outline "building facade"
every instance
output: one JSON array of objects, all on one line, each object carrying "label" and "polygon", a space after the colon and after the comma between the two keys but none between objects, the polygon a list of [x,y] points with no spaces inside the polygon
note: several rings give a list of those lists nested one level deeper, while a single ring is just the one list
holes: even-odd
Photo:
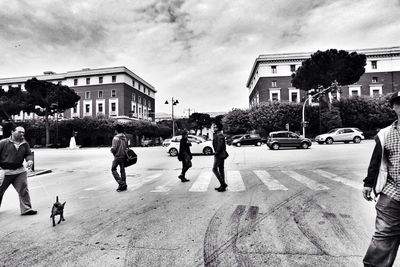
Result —
[{"label": "building facade", "polygon": [[[16,87],[20,87],[24,90],[25,82],[33,77],[38,79],[69,86],[72,89],[80,96],[80,100],[75,108],[65,111],[62,115],[65,119],[72,118],[94,117],[98,116],[111,117],[122,119],[129,119],[155,121],[155,97],[156,91],[153,86],[125,67],[121,67],[116,67],[93,69],[85,69],[63,73],[56,73],[48,71],[41,75],[25,77],[9,78],[4,78],[0,79],[0,87],[7,91],[10,86]],[[22,114],[13,117],[16,120],[29,119],[35,118],[34,114]]]},{"label": "building facade", "polygon": [[[303,61],[311,57],[311,53],[287,53],[285,54],[276,54],[260,55],[255,61],[246,84],[249,94],[249,103],[250,107],[255,106],[261,103],[271,101],[278,101],[301,102],[305,99],[307,92],[291,86],[291,76],[301,65]],[[360,78],[358,82],[348,86],[341,86],[338,93],[330,96],[336,98],[358,95],[369,96],[391,93],[399,90],[400,78],[400,47],[390,47],[386,48],[359,49],[354,51],[360,54],[365,54],[367,58],[367,64],[365,67],[365,72]]]}]

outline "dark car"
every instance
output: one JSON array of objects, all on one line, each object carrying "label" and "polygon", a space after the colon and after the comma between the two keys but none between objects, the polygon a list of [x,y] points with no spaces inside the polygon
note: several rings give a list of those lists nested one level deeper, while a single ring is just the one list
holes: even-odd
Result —
[{"label": "dark car", "polygon": [[242,145],[252,145],[259,146],[262,144],[262,140],[259,134],[246,134],[241,137],[232,141],[232,145],[238,146],[238,147]]},{"label": "dark car", "polygon": [[277,150],[281,147],[293,147],[306,149],[310,147],[312,144],[310,139],[306,138],[300,136],[295,133],[288,131],[277,131],[275,132],[271,132],[269,135],[267,142],[268,147],[273,150]]},{"label": "dark car", "polygon": [[240,134],[238,135],[234,135],[226,138],[226,143],[229,145],[231,145],[233,141],[233,140],[241,138],[244,134]]}]

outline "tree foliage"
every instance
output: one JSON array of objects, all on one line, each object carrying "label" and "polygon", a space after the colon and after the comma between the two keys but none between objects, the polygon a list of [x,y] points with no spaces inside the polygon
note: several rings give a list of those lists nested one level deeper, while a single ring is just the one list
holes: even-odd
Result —
[{"label": "tree foliage", "polygon": [[211,119],[210,115],[205,113],[198,113],[194,112],[196,113],[192,113],[189,118],[189,122],[191,123],[192,130],[193,129],[197,132],[199,129],[201,135],[202,133],[203,128],[208,128],[210,127],[212,122]]},{"label": "tree foliage", "polygon": [[331,86],[335,83],[340,86],[352,84],[358,81],[361,76],[365,72],[366,58],[365,54],[359,54],[355,52],[347,53],[349,52],[342,50],[330,49],[323,52],[319,50],[308,59],[302,62],[302,66],[297,69],[296,73],[292,74],[292,82],[293,86],[302,90],[308,91],[312,89],[317,90],[320,88],[327,88]]},{"label": "tree foliage", "polygon": [[224,130],[226,133],[233,134],[240,134],[245,133],[252,129],[252,125],[250,121],[250,110],[234,109],[231,111],[223,117],[222,122],[224,126]]},{"label": "tree foliage", "polygon": [[20,87],[10,87],[7,92],[1,88],[0,91],[0,116],[2,120],[10,120],[11,118],[10,116],[18,114],[22,111],[26,109],[27,105],[26,100],[26,92],[23,92]]}]

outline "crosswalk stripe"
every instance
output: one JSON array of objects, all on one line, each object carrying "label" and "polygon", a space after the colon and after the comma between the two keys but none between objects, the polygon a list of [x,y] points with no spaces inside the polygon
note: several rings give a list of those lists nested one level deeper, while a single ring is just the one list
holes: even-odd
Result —
[{"label": "crosswalk stripe", "polygon": [[194,192],[202,192],[207,191],[208,187],[212,177],[212,172],[202,172],[198,177],[189,190],[189,191]]},{"label": "crosswalk stripe", "polygon": [[163,184],[158,186],[154,189],[149,192],[167,192],[171,190],[172,188],[179,180],[177,177],[176,179],[170,180]]},{"label": "crosswalk stripe", "polygon": [[156,173],[148,176],[140,177],[139,179],[135,179],[131,181],[128,182],[128,186],[129,190],[134,190],[139,188],[144,185],[144,184],[153,180],[161,176],[164,173]]},{"label": "crosswalk stripe", "polygon": [[228,191],[243,191],[245,190],[245,186],[239,171],[228,171],[227,173],[227,177]]},{"label": "crosswalk stripe", "polygon": [[357,189],[361,189],[362,188],[362,184],[360,183],[358,183],[349,179],[344,178],[335,174],[319,169],[314,170],[312,171],[326,178],[330,179],[334,181],[339,182]]},{"label": "crosswalk stripe", "polygon": [[272,178],[270,174],[266,171],[264,170],[255,170],[253,171],[256,175],[269,189],[270,190],[289,190],[277,180]]},{"label": "crosswalk stripe", "polygon": [[308,187],[313,190],[328,190],[329,188],[329,187],[322,185],[300,174],[296,172],[292,171],[282,171],[282,173],[284,173],[289,176],[301,183],[305,184]]}]

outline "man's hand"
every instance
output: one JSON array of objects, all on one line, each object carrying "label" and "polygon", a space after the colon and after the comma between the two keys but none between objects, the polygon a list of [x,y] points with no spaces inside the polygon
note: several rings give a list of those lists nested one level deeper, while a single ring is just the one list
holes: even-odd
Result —
[{"label": "man's hand", "polygon": [[374,199],[371,197],[372,187],[363,187],[362,193],[365,200],[366,199],[367,201],[371,201]]},{"label": "man's hand", "polygon": [[31,170],[33,166],[33,161],[29,160],[31,161],[27,161],[27,168]]}]

